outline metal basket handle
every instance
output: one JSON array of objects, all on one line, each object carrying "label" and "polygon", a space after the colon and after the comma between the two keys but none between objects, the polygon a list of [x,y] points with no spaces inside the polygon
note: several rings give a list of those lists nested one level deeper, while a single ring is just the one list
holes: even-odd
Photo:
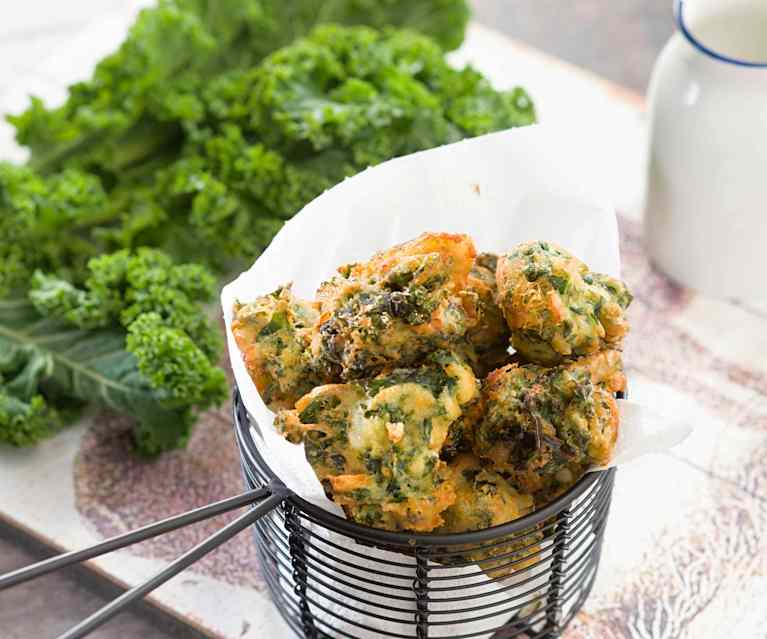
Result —
[{"label": "metal basket handle", "polygon": [[0,591],[60,569],[216,516],[249,505],[251,508],[196,546],[192,548],[162,570],[144,582],[135,586],[60,636],[56,639],[79,639],[86,636],[109,620],[135,601],[142,598],[257,521],[282,503],[288,494],[286,487],[277,479],[264,486],[145,526],[130,532],[113,537],[87,548],[62,554],[0,576]]}]

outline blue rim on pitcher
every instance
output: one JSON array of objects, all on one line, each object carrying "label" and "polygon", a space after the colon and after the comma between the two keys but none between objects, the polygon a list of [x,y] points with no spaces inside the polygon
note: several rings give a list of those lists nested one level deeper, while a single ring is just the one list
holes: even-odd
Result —
[{"label": "blue rim on pitcher", "polygon": [[702,42],[694,35],[685,21],[684,8],[687,0],[675,0],[675,16],[678,27],[681,32],[692,45],[707,55],[721,61],[743,67],[754,68],[767,68],[767,61],[763,62],[749,61],[736,58],[720,53],[709,47]]}]

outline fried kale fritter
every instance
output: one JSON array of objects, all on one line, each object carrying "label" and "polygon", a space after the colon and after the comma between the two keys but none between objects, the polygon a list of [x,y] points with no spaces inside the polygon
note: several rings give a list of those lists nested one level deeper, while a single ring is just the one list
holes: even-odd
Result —
[{"label": "fried kale fritter", "polygon": [[466,333],[467,354],[477,375],[483,377],[489,372],[505,364],[509,358],[508,348],[510,340],[510,331],[502,312],[496,301],[497,295],[496,272],[498,257],[490,252],[478,255],[469,274],[466,288],[463,293],[465,307],[469,314],[469,327]]},{"label": "fried kale fritter", "polygon": [[618,351],[613,349],[607,349],[573,361],[566,365],[571,370],[582,370],[587,371],[593,384],[602,386],[612,393],[625,391],[627,383],[623,368],[622,354]]},{"label": "fried kale fritter", "polygon": [[[534,505],[533,497],[519,492],[503,477],[472,453],[462,453],[449,463],[450,475],[457,499],[443,514],[444,524],[436,533],[456,533],[476,531],[510,522],[532,512]],[[466,553],[445,558],[442,563],[450,563],[471,561],[476,562],[493,577],[504,576],[530,564],[523,559],[538,550],[535,544],[540,534],[523,533],[506,536],[500,545],[497,541],[482,549],[467,548]]]},{"label": "fried kale fritter", "polygon": [[439,458],[451,424],[461,417],[463,408],[473,402],[479,394],[479,384],[468,364],[451,352],[439,351],[429,356],[421,367],[396,369],[373,379],[318,387],[297,402],[295,410],[281,412],[276,423],[290,442],[304,441],[306,456],[330,498],[343,507],[348,517],[361,524],[394,530],[430,531],[443,523],[442,513],[456,498],[446,463]]},{"label": "fried kale fritter", "polygon": [[543,365],[555,365],[566,359],[591,354],[603,348],[619,346],[629,327],[625,312],[633,298],[622,282],[606,275],[590,272],[586,265],[568,252],[552,243],[538,241],[522,244],[510,253],[499,258],[497,273],[498,300],[512,333],[512,345],[528,361]]},{"label": "fried kale fritter", "polygon": [[279,288],[270,295],[263,296],[251,303],[235,305],[232,331],[243,357],[248,371],[265,403],[273,410],[292,407],[297,400],[316,386],[327,381],[312,357],[310,349],[311,328],[319,316],[318,305],[294,298],[289,285]]},{"label": "fried kale fritter", "polygon": [[618,433],[619,415],[613,392],[621,389],[624,383],[619,354],[614,351],[606,351],[556,368],[545,368],[535,365],[509,365],[491,373],[486,380],[484,391],[486,410],[483,420],[476,428],[474,449],[477,455],[492,462],[494,470],[508,475],[512,484],[520,490],[547,499],[572,485],[591,464],[601,465],[609,462]]},{"label": "fried kale fritter", "polygon": [[533,496],[520,493],[503,477],[471,453],[462,453],[449,463],[450,474],[456,495],[456,502],[443,513],[444,524],[438,532],[453,533],[475,531],[509,522],[525,515],[533,510]]},{"label": "fried kale fritter", "polygon": [[367,262],[343,266],[336,276],[322,284],[318,292],[321,314],[314,331],[311,350],[332,376],[347,380],[373,376],[385,369],[397,366],[411,366],[428,353],[461,340],[468,328],[468,316],[461,296],[476,254],[471,238],[464,235],[424,234],[414,240],[380,253]]}]

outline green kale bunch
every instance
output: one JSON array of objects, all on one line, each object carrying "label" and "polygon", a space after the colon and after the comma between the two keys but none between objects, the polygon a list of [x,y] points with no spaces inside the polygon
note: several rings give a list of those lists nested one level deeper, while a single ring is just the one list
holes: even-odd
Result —
[{"label": "green kale bunch", "polygon": [[387,26],[408,27],[427,33],[448,50],[460,45],[469,15],[466,0],[250,0],[159,0],[157,6],[142,11],[119,49],[98,63],[90,80],[71,85],[66,103],[51,110],[35,97],[27,111],[8,120],[17,128],[17,140],[32,151],[31,166],[46,173],[73,166],[118,174],[169,150],[177,150],[181,139],[181,122],[198,116],[202,107],[200,91],[221,72],[252,67],[273,51],[308,33],[317,23],[328,22],[350,25],[363,24],[378,28]]},{"label": "green kale bunch", "polygon": [[[346,177],[387,159],[494,131],[535,122],[534,104],[522,89],[497,92],[482,75],[470,68],[456,70],[449,66],[439,45],[421,35],[403,30],[381,32],[364,27],[326,26],[272,54],[255,68],[222,74],[200,94],[204,107],[198,118],[184,121],[186,142],[179,158],[153,179],[151,202],[159,203],[157,223],[144,225],[136,237],[121,230],[122,247],[159,240],[162,247],[183,259],[191,254],[182,239],[191,233],[195,241],[192,255],[221,270],[223,255],[245,262],[262,251],[285,220],[297,213],[304,205]],[[167,222],[182,219],[185,232],[167,232]]]},{"label": "green kale bunch", "polygon": [[[88,142],[83,149],[69,148],[65,170],[42,176],[27,167],[0,166],[0,204],[18,246],[7,259],[0,251],[0,295],[24,283],[34,269],[66,270],[73,279],[82,281],[86,259],[102,252],[145,246],[158,247],[180,261],[197,260],[222,273],[234,270],[260,253],[283,224],[307,203],[345,177],[390,158],[498,130],[535,122],[534,106],[524,90],[496,91],[482,75],[469,67],[457,70],[447,64],[443,50],[432,40],[416,32],[327,25],[264,58],[258,66],[224,71],[193,91],[195,107],[171,119],[175,131],[161,151],[153,146],[162,136],[156,135],[145,162],[132,152],[142,135],[133,131],[112,150],[131,153],[130,162],[114,159],[107,133],[99,144]],[[45,134],[46,150],[56,147],[55,136]],[[19,124],[20,139],[26,129]]]},{"label": "green kale bunch", "polygon": [[59,277],[36,272],[28,298],[0,300],[0,441],[17,445],[30,445],[54,431],[75,414],[75,405],[90,402],[137,417],[134,440],[139,451],[148,456],[185,444],[199,412],[219,403],[226,397],[226,378],[216,364],[223,345],[219,330],[205,315],[199,303],[210,301],[216,292],[216,281],[205,268],[195,264],[175,265],[167,255],[149,248],[134,252],[122,251],[92,259],[87,267],[90,274],[82,289]]},{"label": "green kale bunch", "polygon": [[[442,49],[431,39],[408,30],[377,31],[366,27],[349,28],[327,25],[316,28],[311,34],[272,54],[257,68],[221,75],[203,95],[207,112],[200,122],[189,122],[190,140],[207,139],[211,132],[260,143],[305,173],[327,175],[329,165],[334,167],[333,180],[397,156],[499,130],[535,122],[533,103],[521,88],[506,92],[497,92],[483,76],[469,67],[457,70],[447,63]],[[224,168],[232,168],[234,158],[228,158]],[[202,154],[221,160],[208,149]]]}]

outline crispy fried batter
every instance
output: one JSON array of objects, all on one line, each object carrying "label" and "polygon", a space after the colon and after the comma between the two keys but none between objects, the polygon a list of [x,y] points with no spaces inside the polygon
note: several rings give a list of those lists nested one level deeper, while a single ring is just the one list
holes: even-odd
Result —
[{"label": "crispy fried batter", "polygon": [[491,461],[497,471],[508,474],[513,484],[524,492],[551,496],[563,487],[570,487],[591,464],[601,465],[609,461],[618,434],[619,413],[612,391],[622,379],[619,357],[610,352],[598,357],[594,356],[566,365],[548,369],[533,365],[510,365],[495,371],[488,376],[484,390],[486,415],[475,431],[475,453]]},{"label": "crispy fried batter", "polygon": [[464,304],[469,316],[469,327],[466,334],[467,354],[477,375],[482,376],[506,363],[509,358],[508,348],[510,339],[510,332],[500,307],[496,304],[497,291],[496,276],[497,256],[489,252],[478,255],[468,277],[467,286],[463,293]]},{"label": "crispy fried batter", "polygon": [[[532,512],[534,505],[533,497],[519,492],[503,477],[472,453],[462,453],[449,463],[449,469],[456,496],[455,502],[442,514],[446,523],[436,532],[445,533],[458,533],[480,530],[512,521]],[[474,561],[493,577],[505,576],[530,564],[533,558],[529,556],[538,549],[535,543],[541,534],[524,532],[518,535],[507,535],[502,544],[494,543],[485,549],[466,548],[466,554],[448,557],[444,563]]]},{"label": "crispy fried batter", "polygon": [[572,370],[582,369],[587,370],[593,383],[601,386],[614,393],[626,390],[626,379],[623,370],[623,363],[621,354],[618,350],[607,349],[576,360],[566,365]]},{"label": "crispy fried batter", "polygon": [[465,235],[423,234],[419,238],[377,254],[368,262],[342,267],[334,278],[322,284],[318,292],[321,314],[314,331],[312,342],[313,353],[333,376],[348,380],[369,377],[394,366],[411,366],[427,353],[461,340],[468,328],[468,320],[461,293],[465,287],[475,256],[473,241]]},{"label": "crispy fried batter", "polygon": [[528,361],[545,365],[557,364],[568,358],[577,357],[593,353],[604,347],[617,347],[629,329],[625,311],[633,298],[623,283],[606,275],[590,272],[586,265],[563,249],[551,243],[538,241],[524,244],[499,259],[497,272],[498,300],[512,333],[512,344]]},{"label": "crispy fried batter", "polygon": [[450,474],[456,495],[456,502],[446,510],[443,516],[445,522],[438,532],[449,533],[475,531],[509,522],[531,512],[533,507],[533,496],[520,493],[503,477],[471,453],[462,453],[449,463]]},{"label": "crispy fried batter", "polygon": [[470,367],[451,352],[440,351],[429,356],[425,364],[417,368],[397,369],[371,380],[321,386],[299,400],[294,411],[283,411],[278,417],[278,426],[291,442],[304,441],[306,457],[331,498],[344,508],[348,516],[359,523],[396,530],[429,531],[442,524],[441,513],[456,499],[446,464],[439,456],[451,424],[460,418],[464,407],[472,403],[479,394],[479,385]]},{"label": "crispy fried batter", "polygon": [[248,304],[235,304],[232,328],[233,333],[249,373],[266,404],[273,410],[292,407],[295,401],[317,385],[325,383],[326,379],[313,359],[309,348],[311,328],[319,315],[316,304],[297,299],[292,295],[289,284]]}]

